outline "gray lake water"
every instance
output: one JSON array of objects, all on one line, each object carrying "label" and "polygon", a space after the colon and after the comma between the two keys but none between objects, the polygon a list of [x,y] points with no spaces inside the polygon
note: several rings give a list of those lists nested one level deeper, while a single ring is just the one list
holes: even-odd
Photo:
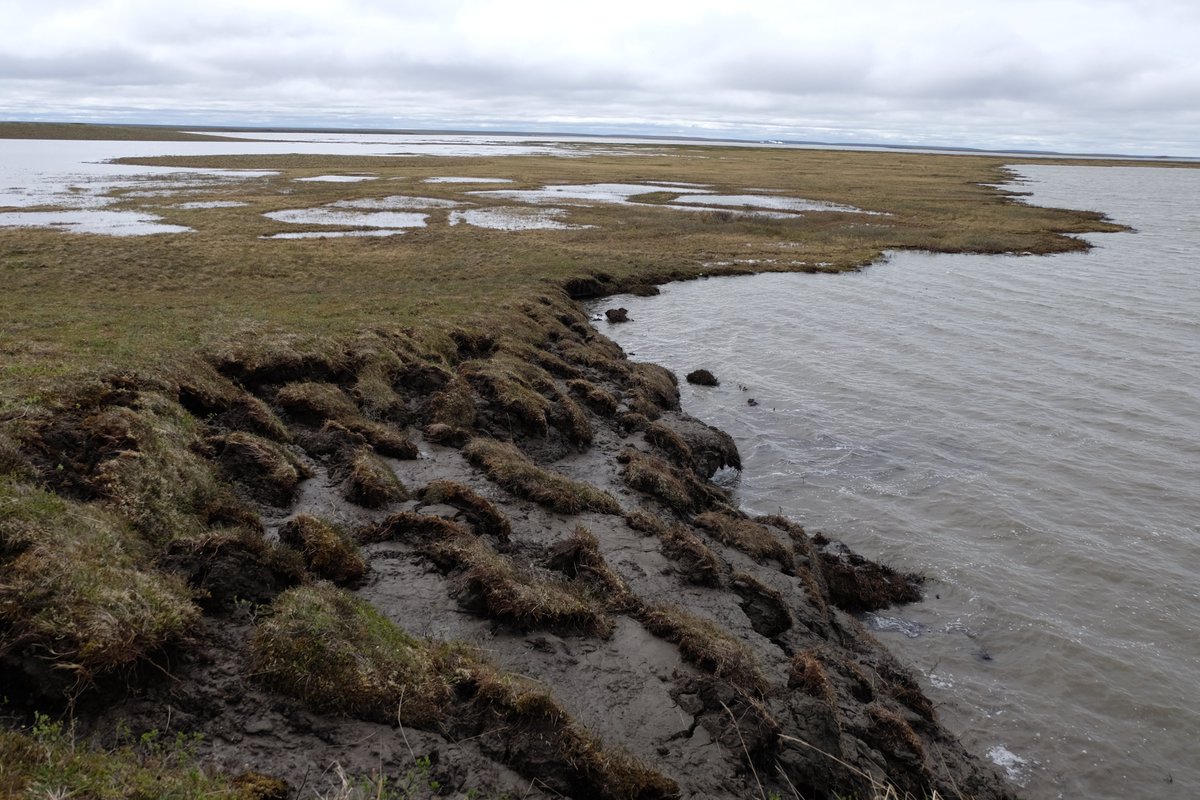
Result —
[{"label": "gray lake water", "polygon": [[633,323],[599,326],[639,360],[659,362],[681,374],[705,366],[723,381],[716,389],[682,385],[684,408],[735,436],[746,465],[735,487],[739,503],[751,513],[786,513],[865,554],[929,577],[927,601],[868,619],[882,641],[920,673],[942,717],[973,751],[1000,764],[1031,798],[1200,798],[1200,210],[1200,170],[1019,166],[1033,204],[1099,209],[1138,232],[1087,236],[1092,252],[1040,257],[950,255],[902,252],[858,274],[719,278],[669,285],[655,298],[612,297],[598,308],[625,306]]}]

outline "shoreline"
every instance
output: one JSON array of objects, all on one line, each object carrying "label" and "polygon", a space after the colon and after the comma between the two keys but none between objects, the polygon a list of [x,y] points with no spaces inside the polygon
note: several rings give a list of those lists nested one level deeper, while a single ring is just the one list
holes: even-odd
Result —
[{"label": "shoreline", "polygon": [[[666,796],[744,797],[755,788],[746,755],[765,772],[774,767],[816,795],[871,791],[871,782],[794,742],[806,742],[907,793],[969,787],[968,796],[1012,797],[996,770],[968,756],[942,727],[914,679],[844,611],[878,607],[903,580],[780,519],[746,519],[705,478],[737,455],[728,437],[679,412],[674,378],[661,368],[629,362],[609,339],[593,332],[579,306],[544,296],[521,309],[544,337],[532,352],[473,330],[460,332],[456,356],[440,365],[409,353],[391,386],[414,418],[406,426],[363,420],[362,373],[293,358],[219,363],[217,374],[185,378],[174,388],[177,402],[206,419],[203,454],[250,511],[279,522],[318,515],[357,540],[369,571],[356,593],[393,621],[429,620],[429,630],[406,628],[420,638],[440,631],[484,647],[497,668],[533,677],[578,725],[637,758],[639,787]],[[284,753],[300,742],[329,753],[319,737],[368,736],[404,764],[392,727],[368,708],[349,719],[313,714],[313,698],[290,699],[287,679],[263,680],[255,651],[265,620],[279,619],[281,598],[297,598],[321,575],[311,555],[270,541],[271,522],[256,536],[232,527],[167,545],[167,564],[203,598],[198,651],[181,641],[146,651],[146,664],[170,652],[171,685],[141,674],[129,689],[82,694],[74,703],[78,730],[101,737],[122,719],[135,730],[171,707],[175,729],[206,733],[216,762],[299,781],[298,764]],[[438,755],[434,775],[462,788],[509,785],[517,774],[573,796],[625,796],[601,787],[613,780],[566,766],[578,760],[563,754],[535,759],[451,744],[464,717],[484,712],[469,705],[431,725],[440,735],[403,730]],[[85,427],[99,415],[178,414],[149,400],[164,387],[138,387],[134,381],[70,424]],[[100,458],[90,474],[72,464],[57,481],[83,484],[124,465]],[[523,749],[535,748],[537,725],[501,703],[511,727],[532,732]],[[414,500],[388,493],[387,471],[398,477]],[[554,609],[535,612],[518,599],[531,591]],[[486,519],[506,519],[511,534],[487,533]],[[486,449],[503,438],[517,442],[523,450]],[[776,775],[759,775],[769,788],[788,790]],[[214,717],[203,709],[227,707],[231,693],[241,701]],[[280,484],[290,454],[295,474]],[[26,657],[23,681],[37,682]],[[146,455],[155,448],[140,440],[133,449]],[[309,560],[295,571],[294,552]]]}]

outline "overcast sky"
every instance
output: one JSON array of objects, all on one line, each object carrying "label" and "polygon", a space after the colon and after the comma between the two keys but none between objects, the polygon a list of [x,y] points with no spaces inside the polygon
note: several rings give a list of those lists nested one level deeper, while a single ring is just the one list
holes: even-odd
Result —
[{"label": "overcast sky", "polygon": [[0,0],[0,118],[210,124],[297,124],[356,127],[474,128],[679,134],[749,138],[925,144],[1200,156],[1200,1],[1184,0],[755,0],[742,9],[730,0],[608,0],[592,3],[554,1],[398,0]]}]

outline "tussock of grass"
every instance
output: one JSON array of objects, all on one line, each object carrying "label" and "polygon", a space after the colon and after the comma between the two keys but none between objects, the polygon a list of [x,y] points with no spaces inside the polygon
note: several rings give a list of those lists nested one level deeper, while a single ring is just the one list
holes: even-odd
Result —
[{"label": "tussock of grass", "polygon": [[423,409],[423,417],[427,425],[442,425],[459,430],[469,430],[474,426],[477,416],[477,408],[470,384],[460,377],[456,377],[446,383],[444,387],[429,398]]},{"label": "tussock of grass", "polygon": [[[544,772],[543,782],[552,790],[578,796],[592,796],[605,800],[679,800],[679,788],[674,782],[622,751],[605,748],[598,738],[574,722],[562,706],[543,689],[526,681],[501,673],[487,665],[475,665],[462,671],[474,692],[473,705],[485,713],[481,723],[487,729],[507,731],[503,742],[490,742],[490,730],[482,740],[484,747],[502,745],[515,768]],[[553,774],[544,774],[547,766],[537,751],[548,745],[555,759],[566,767]],[[533,748],[528,748],[529,741],[538,742]]]},{"label": "tussock of grass", "polygon": [[599,598],[610,611],[617,613],[634,613],[641,609],[642,603],[626,583],[608,564],[600,551],[598,539],[585,527],[577,525],[571,536],[551,547],[545,560],[546,566],[564,574],[587,587],[593,597]]},{"label": "tussock of grass", "polygon": [[851,613],[857,613],[880,610],[897,604],[920,601],[921,597],[920,585],[921,579],[918,575],[903,574],[888,566],[875,563],[849,551],[837,552],[822,550],[819,554],[821,567],[832,604]]},{"label": "tussock of grass", "polygon": [[767,691],[769,684],[752,653],[746,645],[712,622],[673,606],[661,606],[644,611],[640,619],[650,632],[677,645],[684,658],[698,667],[744,690],[761,695]]},{"label": "tussock of grass", "polygon": [[686,514],[718,503],[725,504],[725,499],[716,488],[700,482],[693,474],[676,469],[659,458],[628,448],[618,458],[624,465],[623,478],[628,486],[657,499],[670,508],[681,514]]},{"label": "tussock of grass", "polygon": [[568,380],[567,386],[571,394],[583,401],[586,405],[599,415],[609,417],[616,413],[619,403],[618,398],[610,392],[586,379]]},{"label": "tussock of grass", "polygon": [[360,532],[359,539],[364,543],[374,543],[386,541],[398,541],[416,544],[427,544],[444,539],[454,539],[461,536],[470,536],[470,531],[458,523],[435,516],[406,511],[392,514],[383,523]]},{"label": "tussock of grass", "polygon": [[80,680],[134,665],[184,637],[199,615],[183,582],[152,570],[148,546],[127,524],[110,511],[62,499],[41,489],[0,479],[0,611],[0,627],[5,630],[0,657],[27,649],[65,673],[75,672]]},{"label": "tussock of grass", "polygon": [[788,687],[799,690],[811,697],[821,700],[836,712],[838,706],[836,693],[816,651],[807,650],[796,653],[789,662]]},{"label": "tussock of grass", "polygon": [[688,470],[693,462],[693,454],[691,448],[678,433],[660,422],[654,421],[647,429],[644,434],[647,442],[661,450],[674,465]]},{"label": "tussock of grass", "polygon": [[601,637],[610,636],[615,625],[605,612],[605,604],[586,591],[556,577],[519,568],[509,559],[495,552],[483,541],[473,536],[462,534],[430,542],[426,551],[441,567],[455,570],[456,595],[461,605],[520,629],[548,629],[581,631]]},{"label": "tussock of grass", "polygon": [[272,410],[258,398],[237,386],[205,360],[196,356],[191,356],[181,360],[167,375],[168,382],[173,385],[178,402],[188,411],[209,424],[223,429],[248,431],[279,442],[290,442],[292,438],[290,433]]},{"label": "tussock of grass", "polygon": [[283,525],[279,531],[280,540],[300,552],[308,569],[316,575],[337,585],[352,585],[361,581],[367,570],[367,565],[356,545],[345,531],[333,523],[312,515],[299,515]]},{"label": "tussock of grass", "polygon": [[511,356],[500,355],[493,358],[466,362],[460,366],[459,373],[481,396],[507,415],[509,426],[534,435],[545,435],[548,428],[547,413],[551,403],[532,387],[536,377],[531,374],[534,367]]},{"label": "tussock of grass", "polygon": [[430,503],[442,503],[455,507],[464,513],[470,523],[481,534],[495,536],[500,542],[507,542],[511,534],[511,524],[506,516],[489,501],[465,485],[446,479],[431,481],[422,491],[421,496],[424,501]]},{"label": "tussock of grass", "polygon": [[659,365],[646,362],[632,362],[630,366],[636,393],[657,407],[666,410],[679,410],[679,393],[677,379],[673,373]]},{"label": "tussock of grass", "polygon": [[513,445],[486,438],[475,438],[463,450],[464,455],[471,464],[484,471],[489,478],[517,496],[531,500],[560,513],[569,514],[591,511],[618,515],[622,512],[617,501],[607,492],[535,465]]},{"label": "tussock of grass", "polygon": [[463,648],[415,639],[360,599],[325,584],[297,588],[280,596],[253,636],[251,659],[258,678],[269,686],[303,700],[315,709],[382,721],[400,720],[410,726],[447,731],[475,739],[517,770],[585,796],[617,800],[652,800],[679,797],[674,783],[626,755],[605,748],[599,740],[572,721],[567,712],[542,688],[501,672]]},{"label": "tussock of grass", "polygon": [[274,402],[294,418],[309,424],[318,425],[329,419],[340,420],[353,418],[359,415],[359,410],[351,398],[339,387],[333,384],[310,381],[299,381],[283,385],[275,395]]},{"label": "tussock of grass", "polygon": [[290,504],[301,481],[312,476],[311,471],[293,454],[276,443],[250,433],[233,432],[225,435],[210,438],[207,443],[214,450],[216,458],[226,476],[242,485],[257,499],[272,505],[282,507]]},{"label": "tussock of grass", "polygon": [[744,552],[756,561],[771,559],[777,561],[786,573],[794,570],[794,553],[790,545],[783,542],[763,526],[748,519],[739,518],[722,512],[708,512],[695,517],[694,523],[708,532],[719,541]]},{"label": "tussock of grass", "polygon": [[277,597],[268,617],[256,628],[251,645],[251,666],[257,678],[272,688],[298,698],[319,712],[338,713],[380,721],[397,719],[420,728],[438,723],[452,695],[447,666],[454,656],[449,649],[412,638],[363,600],[329,585],[317,584],[295,588]]},{"label": "tussock of grass", "polygon": [[389,504],[408,499],[409,495],[408,491],[395,474],[391,467],[368,449],[360,448],[354,455],[349,466],[349,473],[343,485],[343,494],[347,500],[366,508],[380,508]]},{"label": "tussock of grass", "polygon": [[867,707],[868,716],[871,722],[868,738],[886,754],[906,761],[913,760],[922,764],[925,760],[925,749],[919,737],[908,723],[896,713],[878,704],[872,704]]},{"label": "tussock of grass", "polygon": [[158,560],[158,568],[185,578],[197,601],[206,611],[230,612],[243,603],[260,604],[269,603],[281,592],[306,580],[305,566],[302,556],[290,548],[275,542],[267,542],[261,530],[242,528],[217,530],[169,542]]}]

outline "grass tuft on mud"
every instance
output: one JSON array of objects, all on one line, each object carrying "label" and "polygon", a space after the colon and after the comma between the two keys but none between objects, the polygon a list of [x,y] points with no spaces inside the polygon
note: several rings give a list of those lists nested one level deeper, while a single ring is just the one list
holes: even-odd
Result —
[{"label": "grass tuft on mud", "polygon": [[490,479],[519,497],[531,500],[559,513],[576,514],[585,511],[593,511],[610,514],[621,514],[620,504],[607,492],[535,465],[514,445],[484,438],[474,438],[463,450],[464,455],[471,464],[484,471]]},{"label": "grass tuft on mud", "polygon": [[747,646],[714,623],[674,606],[660,606],[645,610],[640,619],[650,632],[677,645],[686,660],[741,689],[758,695],[765,694],[770,685],[753,654]]},{"label": "grass tuft on mud", "polygon": [[361,581],[367,570],[367,564],[360,553],[357,546],[343,529],[331,522],[312,515],[302,514],[288,521],[279,529],[279,538],[285,544],[297,550],[303,558],[306,566],[312,573],[337,585],[353,585]]},{"label": "grass tuft on mud", "polygon": [[130,525],[109,510],[64,499],[39,488],[0,479],[0,632],[4,632],[0,658],[7,659],[26,654],[51,666],[60,676],[73,676],[81,686],[101,674],[134,667],[187,635],[199,616],[183,581],[153,570],[151,549]]},{"label": "grass tuft on mud", "polygon": [[332,586],[319,584],[295,588],[277,597],[268,617],[257,626],[251,646],[251,663],[254,673],[265,685],[300,699],[319,712],[342,713],[378,721],[400,720],[416,726],[430,726],[440,719],[443,708],[452,696],[449,681],[443,670],[451,654],[445,647],[429,644],[406,634],[366,602]]}]

